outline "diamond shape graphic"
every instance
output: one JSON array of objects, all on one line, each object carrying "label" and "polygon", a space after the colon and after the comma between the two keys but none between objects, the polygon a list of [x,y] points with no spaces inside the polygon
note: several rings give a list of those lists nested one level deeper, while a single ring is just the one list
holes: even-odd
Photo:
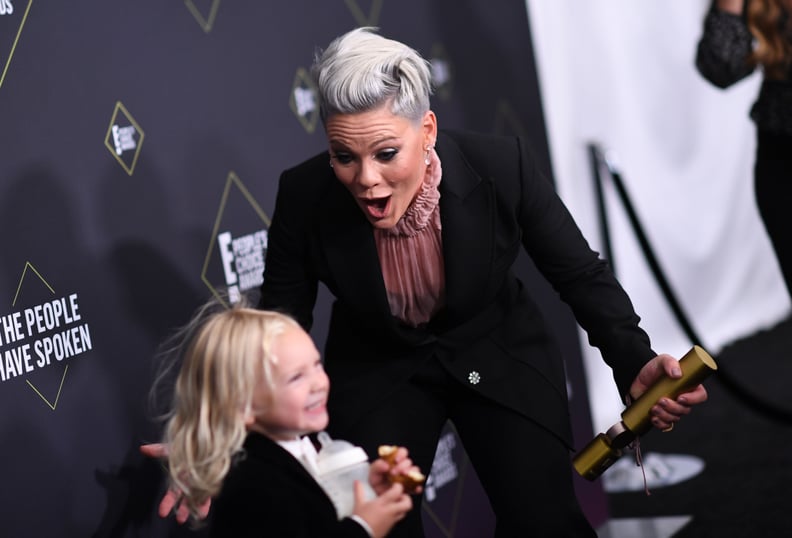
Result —
[{"label": "diamond shape graphic", "polygon": [[139,125],[119,100],[115,106],[113,114],[107,132],[104,144],[114,157],[129,175],[133,174],[140,152],[145,135],[143,131]]},{"label": "diamond shape graphic", "polygon": [[355,19],[360,26],[377,26],[381,11],[383,0],[374,0],[372,1],[367,15],[360,6],[358,0],[344,0],[347,6]]},{"label": "diamond shape graphic", "polygon": [[297,70],[290,94],[289,102],[289,106],[304,128],[309,134],[315,132],[319,117],[319,113],[318,90],[309,72],[304,68],[300,67]]},{"label": "diamond shape graphic", "polygon": [[453,84],[453,68],[443,45],[439,44],[435,44],[432,48],[430,59],[432,78],[435,94],[442,100],[446,100],[450,98],[452,94]]},{"label": "diamond shape graphic", "polygon": [[[56,375],[55,379],[58,388],[54,398],[51,402],[43,393],[44,389],[44,385],[52,385],[39,375],[35,385],[31,382],[29,378],[25,380],[29,387],[49,406],[51,410],[55,411],[62,391],[68,369],[68,364],[66,364],[58,382]],[[55,295],[55,291],[30,262],[27,261],[21,275],[11,307],[15,307],[21,291],[24,282],[29,271],[38,279],[38,283],[43,284],[43,289],[39,288],[38,292],[47,295]],[[49,381],[53,381],[52,374]]]},{"label": "diamond shape graphic", "polygon": [[33,0],[29,0],[24,11],[20,11],[13,4],[0,1],[0,67],[2,67],[2,71],[0,71],[0,87],[2,87],[23,29],[29,13]]},{"label": "diamond shape graphic", "polygon": [[[449,422],[444,427],[429,477],[425,485],[422,506],[422,519],[426,530],[431,530],[433,535],[451,538],[458,535],[457,531],[463,528],[465,536],[491,536],[494,529],[494,515],[476,474],[469,459],[460,442],[453,424]],[[475,511],[470,510],[475,507]]]},{"label": "diamond shape graphic", "polygon": [[201,27],[205,33],[209,33],[213,26],[219,8],[220,0],[185,0],[185,5]]},{"label": "diamond shape graphic", "polygon": [[[244,239],[262,233],[261,224],[268,230],[270,223],[269,218],[235,172],[231,171],[227,177],[205,258],[201,273],[201,279],[216,298],[228,306],[225,297],[220,292],[220,287],[225,287],[228,283],[221,285],[213,283],[223,280],[224,268],[224,263],[219,236],[225,235],[240,236]],[[237,222],[233,225],[224,222],[227,213],[233,215]],[[234,229],[234,233],[228,234],[228,228]],[[257,257],[259,253],[252,252],[253,258]],[[240,219],[245,222],[239,224]],[[264,255],[263,251],[260,256]]]}]

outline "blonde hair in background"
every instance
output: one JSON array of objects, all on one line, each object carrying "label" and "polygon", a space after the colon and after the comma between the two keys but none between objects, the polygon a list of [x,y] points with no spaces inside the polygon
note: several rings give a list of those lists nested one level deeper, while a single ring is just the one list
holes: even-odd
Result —
[{"label": "blonde hair in background", "polygon": [[246,436],[245,415],[251,411],[254,392],[260,380],[272,385],[272,365],[278,361],[272,352],[275,339],[289,328],[300,326],[291,317],[275,312],[257,310],[239,303],[231,307],[220,307],[215,299],[202,307],[187,325],[170,340],[182,343],[171,349],[178,349],[182,361],[177,377],[164,440],[168,448],[168,467],[170,487],[182,493],[194,521],[198,520],[198,508],[219,491],[235,457],[240,454]]},{"label": "blonde hair in background", "polygon": [[792,3],[788,0],[752,0],[748,1],[747,20],[749,28],[756,39],[756,46],[748,60],[754,64],[763,66],[766,78],[777,79],[785,78],[792,63],[792,43],[789,38],[792,33]]}]

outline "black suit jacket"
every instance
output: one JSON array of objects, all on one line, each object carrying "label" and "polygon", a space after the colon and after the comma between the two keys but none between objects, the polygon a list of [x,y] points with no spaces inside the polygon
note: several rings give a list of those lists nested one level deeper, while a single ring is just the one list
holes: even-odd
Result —
[{"label": "black suit jacket", "polygon": [[591,343],[599,348],[612,369],[621,394],[625,394],[642,365],[655,355],[629,300],[608,267],[588,245],[550,182],[538,172],[528,144],[519,138],[441,131],[435,144],[442,166],[440,208],[447,305],[427,326],[415,330],[400,323],[390,313],[372,228],[346,188],[335,178],[326,152],[282,173],[270,230],[260,307],[289,311],[306,327],[310,327],[318,282],[323,282],[335,297],[325,350],[325,363],[332,382],[330,402],[331,424],[352,423],[366,408],[410,376],[422,361],[434,355],[465,385],[472,370],[481,377],[471,388],[539,423],[571,446],[571,440],[563,360],[546,327],[542,314],[512,269],[520,248],[524,248],[587,332]]},{"label": "black suit jacket", "polygon": [[211,537],[249,538],[315,538],[319,537],[348,538],[368,538],[368,533],[356,522],[348,518],[338,521],[333,503],[315,480],[290,453],[265,436],[251,432],[244,443],[245,457],[233,465],[226,478],[219,496],[212,503]]}]

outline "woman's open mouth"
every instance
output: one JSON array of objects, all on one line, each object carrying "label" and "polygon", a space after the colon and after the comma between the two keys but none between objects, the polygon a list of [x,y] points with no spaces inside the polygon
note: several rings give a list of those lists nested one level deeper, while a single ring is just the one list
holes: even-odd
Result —
[{"label": "woman's open mouth", "polygon": [[374,219],[382,219],[388,214],[389,204],[391,198],[389,195],[385,197],[369,199],[360,199],[368,215]]}]

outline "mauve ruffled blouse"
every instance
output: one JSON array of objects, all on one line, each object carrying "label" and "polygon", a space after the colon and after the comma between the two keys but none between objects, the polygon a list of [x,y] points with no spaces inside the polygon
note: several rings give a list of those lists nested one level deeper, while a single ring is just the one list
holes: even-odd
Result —
[{"label": "mauve ruffled blouse", "polygon": [[397,224],[391,229],[374,229],[376,243],[391,312],[396,317],[409,325],[416,327],[427,322],[443,306],[445,285],[439,207],[440,194],[438,188],[442,174],[440,162],[436,152],[432,150],[425,178],[415,199]]}]

